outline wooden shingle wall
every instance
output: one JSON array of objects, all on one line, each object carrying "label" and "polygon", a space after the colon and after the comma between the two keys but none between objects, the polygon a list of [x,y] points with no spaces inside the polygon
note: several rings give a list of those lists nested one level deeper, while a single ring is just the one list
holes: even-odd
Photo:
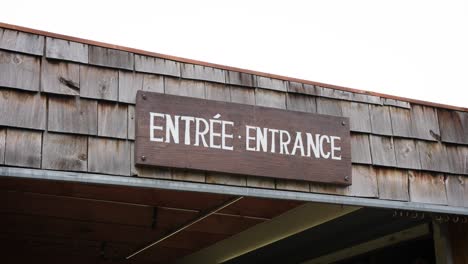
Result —
[{"label": "wooden shingle wall", "polygon": [[[468,207],[468,112],[438,108],[360,93],[356,93],[277,79],[240,72],[180,62],[59,39],[4,29],[0,29],[0,161],[1,165],[68,171],[77,171],[134,177],[135,176],[230,185],[321,193],[449,205]],[[133,153],[135,133],[135,98],[137,90],[142,90],[237,103],[264,106],[303,112],[350,117],[353,172],[353,185],[346,187],[295,181],[215,173],[135,167]]]}]

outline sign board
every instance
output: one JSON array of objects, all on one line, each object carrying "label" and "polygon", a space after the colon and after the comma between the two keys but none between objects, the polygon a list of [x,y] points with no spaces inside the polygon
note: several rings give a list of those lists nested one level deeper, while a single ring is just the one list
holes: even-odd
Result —
[{"label": "sign board", "polygon": [[347,185],[351,184],[351,161],[349,119],[342,117],[337,117],[263,107],[207,100],[148,92],[139,91],[137,95],[136,112],[136,128],[135,161],[136,165],[159,166],[238,174],[341,184]]}]

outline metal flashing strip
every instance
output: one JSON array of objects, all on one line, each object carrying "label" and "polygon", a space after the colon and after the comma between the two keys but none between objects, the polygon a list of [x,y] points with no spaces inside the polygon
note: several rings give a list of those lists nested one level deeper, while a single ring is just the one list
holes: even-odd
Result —
[{"label": "metal flashing strip", "polygon": [[468,208],[442,205],[375,199],[367,198],[300,192],[243,187],[201,183],[166,180],[132,177],[72,172],[9,167],[0,166],[0,177],[13,177],[31,179],[74,182],[136,187],[197,192],[222,194],[239,196],[291,200],[346,205],[380,208],[399,209],[403,210],[440,213],[447,214],[468,215]]}]

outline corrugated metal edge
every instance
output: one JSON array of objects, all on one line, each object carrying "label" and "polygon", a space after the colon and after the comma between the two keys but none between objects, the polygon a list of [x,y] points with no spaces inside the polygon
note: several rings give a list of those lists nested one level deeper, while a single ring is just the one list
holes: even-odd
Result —
[{"label": "corrugated metal edge", "polygon": [[142,50],[111,44],[64,35],[49,32],[0,22],[0,27],[3,28],[50,37],[66,40],[73,41],[96,46],[120,50],[130,52],[137,54],[150,56],[182,62],[217,68],[227,70],[240,72],[244,73],[253,74],[260,76],[278,79],[286,81],[299,82],[305,84],[315,85],[328,88],[362,94],[377,96],[385,98],[403,101],[417,104],[468,112],[468,108],[449,105],[408,98],[397,96],[345,87],[295,78],[285,76],[250,70],[234,67],[211,63],[190,59]]},{"label": "corrugated metal edge", "polygon": [[325,203],[344,205],[349,205],[379,208],[384,208],[430,212],[434,212],[447,214],[468,215],[468,208],[443,205],[430,204],[365,198],[312,193],[305,193],[290,191],[262,189],[247,187],[227,186],[223,185],[189,182],[177,181],[143,178],[83,173],[20,168],[0,166],[0,177],[10,177],[43,180],[60,181],[112,185],[173,190],[184,191],[212,193],[230,195],[277,199]]}]

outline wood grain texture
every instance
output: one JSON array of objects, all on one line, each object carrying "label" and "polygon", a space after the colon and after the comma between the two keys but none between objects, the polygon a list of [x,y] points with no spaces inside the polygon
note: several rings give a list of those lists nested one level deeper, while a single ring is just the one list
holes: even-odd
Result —
[{"label": "wood grain texture", "polygon": [[373,165],[377,165],[395,167],[396,163],[395,153],[393,143],[393,138],[389,137],[370,135],[371,152]]},{"label": "wood grain texture", "polygon": [[272,90],[280,91],[285,92],[288,90],[287,87],[287,82],[282,80],[276,79],[260,76],[256,76],[256,83],[257,83],[256,87],[261,88]]},{"label": "wood grain texture", "polygon": [[299,111],[303,112],[316,113],[317,111],[317,107],[315,97],[298,94],[288,93],[287,96],[287,100],[286,104],[288,110]]},{"label": "wood grain texture", "polygon": [[270,189],[275,189],[275,180],[271,178],[258,177],[254,176],[246,176],[246,181],[247,187],[259,188]]},{"label": "wood grain texture", "polygon": [[384,105],[393,106],[397,107],[402,108],[410,109],[411,107],[410,103],[408,102],[398,100],[394,99],[387,98],[383,98],[383,103]]},{"label": "wood grain texture", "polygon": [[226,185],[241,186],[246,186],[246,176],[242,175],[235,175],[220,173],[213,173],[209,172],[207,173],[206,174],[206,181],[207,183],[216,184]]},{"label": "wood grain texture", "polygon": [[459,175],[447,175],[446,185],[447,199],[448,205],[455,206],[464,207],[468,207],[468,188],[465,187],[468,182],[467,177]]},{"label": "wood grain texture", "polygon": [[413,137],[412,131],[411,112],[410,110],[401,108],[394,107],[390,107],[391,124],[392,128],[392,133],[394,136],[405,137],[409,137],[409,138]]},{"label": "wood grain texture", "polygon": [[43,141],[42,168],[47,169],[67,171],[87,171],[87,137],[52,133],[44,133]]},{"label": "wood grain texture", "polygon": [[172,173],[170,169],[166,168],[153,167],[141,166],[135,166],[134,142],[130,142],[130,146],[131,150],[130,156],[131,162],[130,161],[131,169],[131,176],[135,176],[147,178],[164,179],[172,179]]},{"label": "wood grain texture", "polygon": [[162,76],[150,74],[146,74],[124,71],[119,71],[119,101],[122,102],[134,104],[137,102],[135,100],[137,91],[140,90],[156,92],[164,93],[164,81]]},{"label": "wood grain texture", "polygon": [[46,59],[42,60],[41,75],[41,91],[48,93],[51,93],[76,96],[80,94],[80,67],[78,64],[70,63],[59,61],[50,61]]},{"label": "wood grain texture", "polygon": [[230,87],[224,84],[221,84],[209,82],[205,82],[205,91],[206,99],[211,100],[230,102],[231,100],[231,96]]},{"label": "wood grain texture", "polygon": [[6,128],[4,128],[0,127],[0,164],[4,164],[5,156],[5,152],[6,134]]},{"label": "wood grain texture", "polygon": [[114,68],[125,69],[130,70],[134,70],[134,54],[132,53],[119,50],[105,48],[94,46],[89,46],[88,51],[88,56],[89,64]]},{"label": "wood grain texture", "polygon": [[352,165],[352,185],[348,186],[346,191],[346,195],[350,196],[365,197],[378,197],[379,193],[378,192],[377,177],[374,169],[372,166],[356,165]]},{"label": "wood grain texture", "polygon": [[318,97],[316,98],[317,104],[317,113],[326,115],[337,116],[343,116],[342,108],[341,107],[341,102],[338,100]]},{"label": "wood grain texture", "polygon": [[373,134],[384,135],[392,135],[392,126],[389,107],[385,106],[378,106],[372,105],[370,108],[370,115],[372,127],[372,132]]},{"label": "wood grain texture", "polygon": [[251,74],[232,71],[226,71],[226,83],[233,85],[243,86],[250,87],[255,87],[254,78],[255,77]]},{"label": "wood grain texture", "polygon": [[286,109],[286,93],[262,89],[256,89],[255,94],[256,105],[260,106],[269,107],[275,108]]},{"label": "wood grain texture", "polygon": [[444,175],[439,173],[430,173],[415,171],[409,171],[409,183],[410,201],[415,202],[433,204],[438,204],[447,205],[447,196],[446,192]]},{"label": "wood grain texture", "polygon": [[86,44],[65,40],[47,37],[46,40],[46,49],[45,56],[48,58],[63,60],[70,61],[87,64],[88,62],[88,45]]},{"label": "wood grain texture", "polygon": [[133,140],[135,139],[135,107],[132,105],[128,105],[128,110],[127,108],[128,114],[128,135],[128,139]]},{"label": "wood grain texture", "polygon": [[48,130],[57,132],[68,133],[92,135],[97,135],[97,116],[98,118],[97,109],[97,101],[85,99],[50,96],[48,100],[49,104],[48,125]]},{"label": "wood grain texture", "polygon": [[230,88],[231,98],[231,102],[251,105],[255,105],[255,89],[246,88],[242,87],[231,86]]},{"label": "wood grain texture", "polygon": [[187,80],[167,77],[164,79],[165,93],[175,95],[192,97],[199,98],[205,98],[205,87],[204,82],[200,81]]},{"label": "wood grain texture", "polygon": [[279,190],[285,190],[303,192],[310,192],[310,183],[305,181],[289,180],[275,179],[276,185],[276,189]]},{"label": "wood grain texture", "polygon": [[342,113],[344,117],[349,117],[350,121],[350,130],[352,131],[370,133],[371,131],[371,123],[370,119],[369,106],[368,104],[353,102],[342,101],[341,103]]},{"label": "wood grain texture", "polygon": [[307,95],[320,96],[320,88],[317,87],[313,85],[298,83],[300,82],[289,82],[288,91],[288,92],[293,93],[297,93]]},{"label": "wood grain texture", "polygon": [[370,148],[369,135],[365,134],[353,133],[351,135],[351,153],[352,163],[368,164],[372,164],[371,152]]},{"label": "wood grain texture", "polygon": [[88,140],[88,171],[97,173],[121,175],[126,176],[130,176],[130,157],[131,151],[129,142],[127,141],[115,139],[101,138],[90,137]]},{"label": "wood grain texture", "polygon": [[379,105],[383,104],[381,98],[377,96],[369,95],[358,93],[352,93],[354,92],[340,90],[305,84],[303,86],[303,90],[300,90],[300,85],[290,91],[295,92],[307,94],[314,95],[327,98],[350,101],[366,103]]},{"label": "wood grain texture", "polygon": [[310,192],[315,193],[327,194],[340,195],[348,195],[349,193],[349,188],[346,186],[338,186],[330,184],[326,184],[314,183],[310,182]]},{"label": "wood grain texture", "polygon": [[125,139],[127,138],[128,120],[127,105],[120,104],[109,102],[98,102],[98,136],[118,138]]},{"label": "wood grain texture", "polygon": [[411,112],[412,135],[417,138],[422,139],[434,141],[440,140],[440,133],[438,119],[436,109],[431,107],[418,105],[412,105]]},{"label": "wood grain texture", "polygon": [[0,125],[5,126],[17,127],[44,130],[46,125],[46,97],[37,93],[28,93],[12,90],[4,89],[0,89]]},{"label": "wood grain texture", "polygon": [[7,129],[6,136],[5,161],[5,165],[24,167],[37,168],[41,168],[42,132],[27,130],[11,129]]},{"label": "wood grain texture", "polygon": [[452,145],[446,145],[446,149],[448,157],[448,168],[450,173],[468,175],[468,147],[459,145],[460,146]]},{"label": "wood grain texture", "polygon": [[421,169],[429,171],[442,172],[450,172],[449,164],[448,159],[446,148],[444,144],[425,141],[417,141],[417,147],[419,152],[421,165]]},{"label": "wood grain texture", "polygon": [[39,91],[40,71],[40,58],[28,55],[18,54],[0,50],[0,86],[4,87],[21,89],[31,91]]},{"label": "wood grain texture", "polygon": [[438,117],[440,128],[441,138],[443,142],[446,142],[462,144],[468,144],[468,112],[463,112],[444,109],[438,109]]},{"label": "wood grain texture", "polygon": [[179,169],[173,169],[172,172],[172,179],[175,180],[181,181],[196,182],[205,182],[206,180],[206,173],[204,172],[199,171],[195,171]]},{"label": "wood grain texture", "polygon": [[135,55],[135,70],[141,72],[153,73],[171,76],[180,77],[181,75],[180,63],[175,61],[164,59],[139,55]]},{"label": "wood grain texture", "polygon": [[408,171],[404,170],[393,169],[387,168],[377,168],[376,171],[378,185],[379,195],[379,199],[394,200],[405,201],[409,201],[408,180]]},{"label": "wood grain texture", "polygon": [[80,93],[81,97],[106,100],[117,101],[118,93],[118,71],[109,69],[89,66],[84,65],[80,65],[80,83],[81,91]]},{"label": "wood grain texture", "polygon": [[181,65],[181,76],[182,78],[198,80],[214,82],[221,83],[226,83],[226,75],[224,70],[210,67],[192,64],[185,64],[187,63]]},{"label": "wood grain texture", "polygon": [[44,36],[37,35],[23,32],[19,32],[19,31],[0,28],[0,49],[15,51],[29,54],[41,56],[43,54],[44,46]]},{"label": "wood grain texture", "polygon": [[394,138],[393,142],[394,144],[395,153],[396,159],[396,163],[397,167],[401,168],[414,169],[418,170],[421,169],[420,158],[419,152],[416,144],[415,140],[410,139]]}]

